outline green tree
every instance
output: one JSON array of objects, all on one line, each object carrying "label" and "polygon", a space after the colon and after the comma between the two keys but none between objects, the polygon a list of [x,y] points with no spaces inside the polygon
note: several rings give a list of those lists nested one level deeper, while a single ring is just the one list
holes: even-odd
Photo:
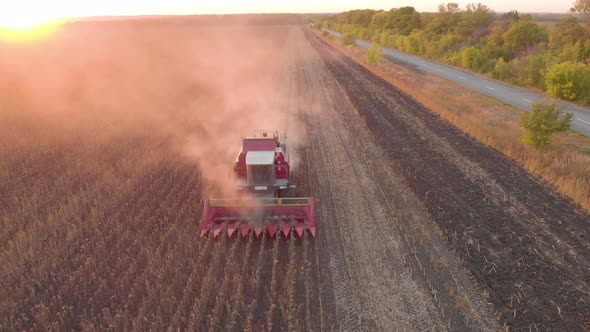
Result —
[{"label": "green tree", "polygon": [[549,37],[550,45],[555,48],[562,48],[567,45],[573,45],[578,42],[582,43],[588,38],[588,34],[586,30],[578,22],[576,17],[572,16],[569,16],[554,26]]},{"label": "green tree", "polygon": [[552,66],[547,73],[545,77],[547,88],[547,90],[552,96],[569,100],[577,100],[586,102],[590,102],[590,67],[582,63],[576,62],[571,62],[567,61]]},{"label": "green tree", "polygon": [[382,49],[378,44],[374,42],[368,50],[367,53],[367,63],[371,64],[377,62],[382,56]]},{"label": "green tree", "polygon": [[539,149],[543,148],[549,145],[551,141],[551,136],[555,133],[567,131],[570,127],[571,120],[574,115],[571,113],[563,114],[563,109],[559,107],[553,102],[540,102],[531,104],[532,113],[522,113],[520,120],[520,125],[526,129],[525,133],[521,138],[524,143]]},{"label": "green tree", "polygon": [[544,42],[547,42],[548,38],[547,30],[535,23],[528,21],[519,20],[513,22],[509,30],[504,34],[504,44],[515,51],[519,51]]},{"label": "green tree", "polygon": [[407,36],[414,30],[420,28],[421,24],[421,17],[419,13],[412,7],[403,7],[396,9],[391,9],[388,13],[387,22],[384,28],[392,30],[393,33]]},{"label": "green tree", "polygon": [[380,10],[373,15],[371,21],[371,27],[376,30],[381,30],[386,29],[386,26],[388,22],[388,19],[389,13],[385,11],[381,10]]},{"label": "green tree", "polygon": [[439,11],[437,15],[431,20],[425,28],[426,30],[434,33],[440,35],[446,34],[446,33],[451,31],[460,24],[461,16],[461,11],[457,3],[448,3],[439,5]]},{"label": "green tree", "polygon": [[520,20],[520,15],[518,11],[514,10],[508,12],[506,12],[501,15],[501,20],[512,21],[516,21]]},{"label": "green tree", "polygon": [[575,13],[583,15],[590,16],[590,0],[577,0],[573,3],[573,7],[569,10],[573,13]]},{"label": "green tree", "polygon": [[334,16],[337,23],[344,24],[346,23],[356,25],[367,27],[370,25],[372,17],[376,11],[368,9],[362,10],[353,10],[342,13]]},{"label": "green tree", "polygon": [[[496,20],[490,24],[487,29],[488,33],[486,37],[487,40],[492,42],[500,47],[504,45],[504,36],[511,27],[514,22],[520,20],[520,14],[514,10],[503,14]],[[508,58],[505,56],[503,57],[506,59]]]},{"label": "green tree", "polygon": [[454,13],[458,13],[461,11],[458,4],[456,3],[443,3],[438,6],[438,9],[439,13],[443,14],[448,13],[452,14]]},{"label": "green tree", "polygon": [[492,23],[488,28],[488,33],[485,37],[487,41],[496,45],[503,48],[504,42],[504,36],[511,26],[511,22],[502,20],[499,20]]},{"label": "green tree", "polygon": [[477,40],[486,33],[487,28],[493,21],[495,17],[495,12],[488,7],[480,3],[476,4],[471,3],[467,5],[466,10],[461,13],[461,19],[458,28],[458,32],[465,36],[470,35]]}]

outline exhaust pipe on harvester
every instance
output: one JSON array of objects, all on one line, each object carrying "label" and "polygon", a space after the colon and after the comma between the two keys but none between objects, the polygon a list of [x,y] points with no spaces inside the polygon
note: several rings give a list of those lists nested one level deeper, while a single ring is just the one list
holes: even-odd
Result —
[{"label": "exhaust pipe on harvester", "polygon": [[256,238],[262,237],[265,232],[273,239],[279,231],[287,239],[292,232],[301,239],[306,230],[315,238],[315,213],[313,197],[304,197],[300,198],[247,198],[225,199],[206,199],[204,204],[203,219],[201,226],[201,237],[211,235],[216,239],[225,229],[229,238],[239,232],[244,239],[253,231]]}]

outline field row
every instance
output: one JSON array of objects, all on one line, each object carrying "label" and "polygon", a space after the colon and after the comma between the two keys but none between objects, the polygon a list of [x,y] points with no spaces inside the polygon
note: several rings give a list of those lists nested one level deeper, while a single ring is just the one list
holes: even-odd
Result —
[{"label": "field row", "polygon": [[[54,183],[54,191],[78,196],[77,210],[57,209],[51,211],[61,223],[53,229],[42,228],[42,234],[37,234],[27,227],[25,232],[36,238],[44,236],[45,248],[32,247],[30,255],[21,257],[3,268],[0,298],[1,328],[10,330],[47,329],[78,329],[92,326],[101,329],[229,329],[270,329],[274,326],[285,326],[292,330],[303,329],[314,330],[319,322],[310,306],[317,290],[310,282],[311,257],[313,253],[307,237],[301,241],[270,240],[256,241],[251,237],[245,241],[222,239],[198,239],[197,227],[202,206],[199,170],[169,156],[142,172],[138,170],[132,185],[120,184],[111,198],[70,193],[70,186]],[[3,216],[12,211],[3,210]]]}]

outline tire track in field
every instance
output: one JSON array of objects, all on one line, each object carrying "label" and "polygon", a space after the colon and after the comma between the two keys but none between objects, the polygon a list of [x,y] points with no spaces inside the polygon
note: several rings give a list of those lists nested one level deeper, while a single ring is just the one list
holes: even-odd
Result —
[{"label": "tire track in field", "polygon": [[[424,302],[428,297],[420,296],[412,277],[403,266],[403,260],[396,255],[399,249],[388,255],[384,250],[386,245],[379,232],[374,227],[374,223],[387,219],[380,207],[370,207],[379,203],[374,197],[364,166],[357,168],[355,160],[366,160],[362,155],[350,156],[354,145],[344,134],[347,130],[336,131],[330,128],[347,127],[340,114],[348,106],[337,102],[338,97],[329,96],[326,91],[339,90],[335,84],[329,85],[326,77],[319,78],[317,73],[321,72],[319,68],[311,68],[306,72],[309,81],[322,82],[321,99],[330,102],[321,113],[311,115],[319,118],[317,122],[324,125],[313,131],[324,137],[318,145],[323,147],[331,159],[323,169],[338,169],[339,176],[331,179],[330,182],[337,183],[339,178],[343,189],[334,190],[332,195],[348,190],[347,199],[360,213],[355,215],[348,211],[337,219],[342,223],[346,220],[356,220],[354,228],[349,228],[346,236],[352,238],[351,243],[346,247],[355,248],[353,252],[360,253],[366,251],[377,255],[370,258],[364,257],[360,261],[389,262],[391,270],[382,268],[380,273],[369,275],[359,275],[356,280],[364,280],[370,283],[364,290],[363,307],[367,308],[364,315],[374,315],[362,319],[363,324],[377,324],[385,329],[393,323],[397,328],[408,329],[412,326],[421,329],[442,325],[438,320],[435,307],[432,303]],[[382,298],[375,292],[380,292],[389,288],[389,294]],[[344,209],[344,201],[338,204],[340,209]],[[369,205],[360,205],[364,198]],[[329,113],[329,117],[323,118],[323,113]],[[381,310],[391,308],[388,312]],[[389,245],[393,244],[390,237]],[[400,294],[403,301],[399,302]],[[336,157],[341,153],[342,158]],[[357,281],[358,287],[362,284]],[[332,143],[339,142],[337,146]],[[391,288],[386,285],[391,283]]]}]

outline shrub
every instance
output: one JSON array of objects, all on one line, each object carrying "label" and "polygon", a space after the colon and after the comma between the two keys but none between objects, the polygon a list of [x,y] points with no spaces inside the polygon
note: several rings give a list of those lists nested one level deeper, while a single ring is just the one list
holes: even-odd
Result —
[{"label": "shrub", "polygon": [[379,41],[381,45],[387,46],[391,46],[391,44],[389,44],[390,38],[393,35],[384,29],[381,33]]},{"label": "shrub", "polygon": [[472,46],[467,48],[463,50],[461,58],[461,64],[463,67],[477,71],[481,68],[481,54],[479,49],[475,47]]},{"label": "shrub", "polygon": [[545,78],[547,90],[552,96],[569,100],[575,100],[587,102],[590,101],[590,67],[582,63],[576,62],[564,62],[555,65],[550,68]]},{"label": "shrub", "polygon": [[559,107],[553,102],[540,102],[531,104],[532,112],[530,113],[524,113],[521,115],[520,124],[525,128],[526,132],[522,137],[522,141],[527,144],[539,149],[545,147],[550,144],[552,134],[566,131],[570,128],[570,124],[573,114],[571,113],[563,114],[563,109]]},{"label": "shrub", "polygon": [[412,36],[406,36],[408,37],[401,38],[399,39],[403,41],[403,45],[401,48],[404,52],[416,54],[419,54],[420,48],[419,41],[415,38]]},{"label": "shrub", "polygon": [[369,40],[372,38],[373,34],[368,28],[364,28],[365,27],[358,29],[358,31],[356,33],[357,38],[365,40]]},{"label": "shrub", "polygon": [[509,49],[498,45],[490,40],[486,40],[482,45],[480,51],[483,57],[487,59],[494,59],[494,64],[496,59],[503,58],[506,60],[510,60],[512,54]]},{"label": "shrub", "polygon": [[347,46],[350,45],[354,45],[356,44],[355,39],[356,39],[354,34],[350,33],[345,33],[347,34],[343,34],[341,40],[343,44],[343,45]]},{"label": "shrub", "polygon": [[590,53],[590,48],[586,47],[580,42],[574,43],[576,44],[566,45],[561,48],[560,57],[563,61],[583,62],[589,57]]},{"label": "shrub", "polygon": [[546,70],[548,66],[549,58],[544,54],[538,54],[525,57],[525,66],[523,69],[521,81],[526,85],[533,86],[543,89],[545,86],[545,80]]},{"label": "shrub", "polygon": [[378,61],[382,56],[382,48],[376,43],[372,43],[371,47],[368,49],[367,54],[367,63],[374,63]]},{"label": "shrub", "polygon": [[388,34],[381,44],[381,45],[389,47],[397,47],[398,43],[397,40],[401,37],[398,35]]},{"label": "shrub", "polygon": [[505,61],[504,58],[500,57],[497,61],[492,72],[493,77],[499,79],[504,80],[508,80],[512,78],[513,76],[513,70],[512,65],[508,62]]},{"label": "shrub", "polygon": [[465,39],[463,37],[456,34],[448,33],[443,35],[442,35],[438,41],[434,42],[436,46],[437,52],[437,57],[441,57],[457,49],[459,44]]},{"label": "shrub", "polygon": [[378,31],[374,31],[370,39],[373,43],[374,42],[380,43],[382,38],[381,39],[382,33]]},{"label": "shrub", "polygon": [[463,51],[458,50],[458,51],[446,53],[448,54],[444,56],[443,55],[442,59],[447,62],[455,66],[462,66]]}]

